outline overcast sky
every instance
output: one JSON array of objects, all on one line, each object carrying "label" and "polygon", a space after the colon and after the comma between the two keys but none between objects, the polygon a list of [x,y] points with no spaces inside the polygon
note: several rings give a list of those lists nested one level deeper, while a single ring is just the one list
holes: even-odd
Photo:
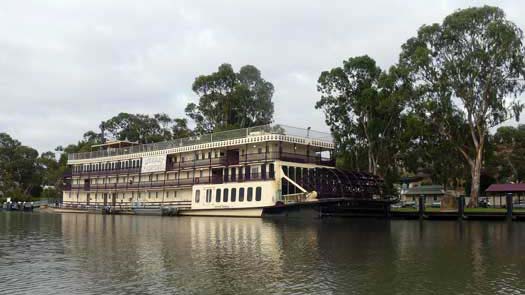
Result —
[{"label": "overcast sky", "polygon": [[261,70],[263,77],[274,84],[275,122],[327,131],[322,112],[313,108],[317,100],[316,81],[321,71],[340,65],[348,57],[367,54],[376,59],[383,69],[396,62],[402,43],[415,34],[421,25],[440,21],[456,9],[485,4],[497,5],[504,9],[508,18],[525,29],[525,4],[522,0],[510,1],[295,1],[240,1],[194,0],[190,1],[162,0],[134,1],[128,0],[50,1],[1,0],[0,8],[0,132],[6,132],[23,143],[35,147],[41,152],[78,141],[85,131],[97,128],[100,122],[120,112],[141,113],[167,113],[173,117],[183,116],[186,104],[197,99],[190,89],[195,76],[214,72],[221,63],[228,62],[236,69],[245,64],[252,64]]}]

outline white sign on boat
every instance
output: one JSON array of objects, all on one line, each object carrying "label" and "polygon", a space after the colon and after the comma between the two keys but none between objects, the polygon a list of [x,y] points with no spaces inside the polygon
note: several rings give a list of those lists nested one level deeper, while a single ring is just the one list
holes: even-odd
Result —
[{"label": "white sign on boat", "polygon": [[143,157],[142,160],[142,164],[141,173],[148,173],[152,172],[165,171],[166,167],[166,155],[159,155],[157,156],[153,156]]}]

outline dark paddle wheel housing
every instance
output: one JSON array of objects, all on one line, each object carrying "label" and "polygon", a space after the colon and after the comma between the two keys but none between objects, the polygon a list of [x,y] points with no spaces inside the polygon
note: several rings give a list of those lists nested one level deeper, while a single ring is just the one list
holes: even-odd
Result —
[{"label": "dark paddle wheel housing", "polygon": [[[286,210],[289,212],[295,210],[299,211],[307,208],[314,209],[324,215],[378,216],[383,216],[389,212],[389,206],[396,200],[383,194],[383,179],[375,175],[363,172],[353,172],[335,168],[322,167],[308,168],[298,168],[283,166],[283,172],[290,179],[305,190],[309,192],[315,191],[317,194],[316,199],[320,202],[310,203],[302,203],[300,207],[296,204],[290,204]],[[282,178],[282,192],[284,196],[294,196],[301,191],[286,179]],[[284,209],[282,210],[267,210],[267,213],[282,213]]]},{"label": "dark paddle wheel housing", "polygon": [[[360,199],[377,199],[381,197],[382,193],[383,180],[379,177],[368,173],[360,172],[351,172],[340,169],[319,167],[306,169],[306,168],[296,170],[291,166],[289,171],[287,166],[283,171],[290,178],[301,187],[308,191],[317,191],[317,199],[332,199],[337,198]],[[292,187],[286,179],[283,179],[283,195],[294,194],[297,190]]]},{"label": "dark paddle wheel housing", "polygon": [[304,184],[312,188],[317,191],[319,199],[335,198],[368,199],[379,198],[382,192],[381,188],[383,184],[382,179],[374,175],[361,172],[350,172],[339,169],[319,168],[312,168],[312,177],[308,177],[308,182]]}]

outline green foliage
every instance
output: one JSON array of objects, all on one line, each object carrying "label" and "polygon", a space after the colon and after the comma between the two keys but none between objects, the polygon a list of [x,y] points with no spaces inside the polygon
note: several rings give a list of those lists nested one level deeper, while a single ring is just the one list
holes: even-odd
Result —
[{"label": "green foliage", "polygon": [[27,202],[32,200],[32,196],[28,194],[21,190],[21,188],[17,187],[13,189],[7,194],[6,193],[6,197],[10,197],[12,202]]},{"label": "green foliage", "polygon": [[38,152],[31,148],[23,145],[18,141],[12,138],[7,133],[0,133],[0,190],[7,198],[14,194],[19,195],[29,195],[35,187],[39,187],[41,180],[41,168],[38,164]]},{"label": "green foliage", "polygon": [[[413,108],[404,118],[404,131],[402,135],[402,141],[404,145],[402,157],[403,168],[408,172],[416,174],[418,171],[426,170],[430,172],[433,183],[441,184],[448,188],[450,186],[455,187],[461,186],[467,172],[467,168],[461,156],[457,151],[453,143],[450,139],[438,132],[433,124],[428,119],[425,112],[417,108]],[[454,132],[460,133],[462,129],[461,124],[455,121],[457,128]]]},{"label": "green foliage", "polygon": [[[57,160],[54,152],[46,152],[39,156],[37,151],[29,147],[25,146],[5,133],[0,133],[0,191],[4,198],[10,197],[16,201],[28,201],[33,198],[41,196],[44,191],[41,189],[44,185],[57,187],[57,191],[62,189],[62,177],[66,169],[66,164],[67,160],[65,157]],[[68,150],[78,150],[76,146],[71,145]]]},{"label": "green foliage", "polygon": [[506,126],[500,127],[495,134],[491,138],[488,150],[485,164],[487,172],[494,176],[500,182],[523,182],[525,179],[525,159],[523,155],[525,154],[525,125],[519,125],[518,127]]},{"label": "green foliage", "polygon": [[343,67],[338,67],[321,73],[318,82],[318,90],[321,94],[321,98],[316,104],[316,108],[323,110],[326,116],[326,122],[330,127],[335,139],[338,155],[341,159],[338,163],[359,170],[367,170],[371,173],[383,175],[397,175],[397,170],[396,162],[400,156],[399,150],[402,131],[403,111],[405,107],[406,98],[411,95],[411,85],[407,84],[403,78],[403,72],[394,66],[387,72],[381,70],[373,59],[367,56],[358,56],[343,62]]},{"label": "green foliage", "polygon": [[[141,143],[150,143],[170,140],[176,138],[186,137],[192,134],[188,127],[186,119],[172,119],[166,114],[154,114],[153,117],[143,114],[139,114],[119,113],[119,114],[101,123],[101,129],[105,130],[110,137],[120,140],[124,140]],[[85,134],[85,138],[90,142],[98,140],[96,136],[92,136],[93,132],[91,131]]]},{"label": "green foliage", "polygon": [[56,200],[61,198],[62,196],[61,191],[58,190],[54,188],[48,188],[44,189],[41,195],[42,200],[43,199],[52,200]]},{"label": "green foliage", "polygon": [[508,96],[516,96],[524,91],[524,84],[522,79],[525,75],[525,49],[522,43],[523,35],[521,30],[513,23],[507,20],[502,10],[495,7],[484,6],[459,10],[446,17],[442,24],[425,25],[420,28],[416,37],[409,39],[402,47],[400,58],[400,66],[406,70],[418,93],[418,98],[414,103],[420,111],[421,117],[434,127],[446,141],[450,142],[470,167],[473,186],[471,200],[475,202],[478,194],[484,149],[489,129],[514,116],[517,120],[523,107],[517,100],[509,101]]},{"label": "green foliage", "polygon": [[243,66],[238,73],[234,72],[232,66],[228,64],[222,64],[217,71],[208,75],[202,75],[196,78],[192,87],[193,91],[199,96],[199,100],[198,104],[192,103],[188,104],[185,110],[188,117],[192,119],[196,124],[195,131],[198,133],[204,133],[214,131],[218,131],[262,125],[271,123],[273,118],[274,108],[272,100],[274,89],[273,85],[262,78],[260,72],[256,67],[249,65]]}]

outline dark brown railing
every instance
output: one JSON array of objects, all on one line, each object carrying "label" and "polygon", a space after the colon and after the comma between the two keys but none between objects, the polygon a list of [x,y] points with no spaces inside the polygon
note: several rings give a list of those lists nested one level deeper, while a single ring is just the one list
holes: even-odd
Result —
[{"label": "dark brown railing", "polygon": [[181,162],[171,162],[167,163],[166,168],[166,170],[171,171],[172,171],[185,168],[198,167],[213,166],[230,165],[232,164],[228,162],[226,157],[219,157],[215,158],[210,158],[206,159],[192,160]]},{"label": "dark brown railing", "polygon": [[[240,154],[239,159],[232,159],[228,160],[227,157],[222,157],[207,159],[203,159],[192,161],[179,162],[175,163],[169,162],[166,166],[166,171],[176,171],[180,169],[209,167],[216,166],[225,166],[243,164],[254,162],[263,162],[279,160],[298,163],[305,163],[329,166],[335,166],[335,159],[325,158],[317,156],[310,156],[292,153],[278,152],[271,152],[269,153],[256,153],[241,155]],[[127,169],[119,169],[104,171],[76,172],[64,174],[64,178],[68,178],[72,176],[108,176],[130,174],[136,174],[140,173],[140,168],[129,168]]]},{"label": "dark brown railing", "polygon": [[184,178],[155,181],[142,181],[138,183],[117,183],[95,184],[91,184],[88,190],[84,184],[75,184],[64,191],[79,190],[81,189],[86,191],[101,190],[132,190],[153,188],[172,187],[201,184],[217,184],[233,182],[259,181],[264,180],[273,180],[275,174],[272,170],[265,173],[255,173],[236,175],[233,178],[230,174],[227,178],[223,176],[209,176],[190,178]]},{"label": "dark brown railing", "polygon": [[[98,175],[106,175],[127,174],[135,174],[140,172],[140,168],[129,168],[125,169],[118,169],[108,170],[88,171],[79,172],[77,171],[70,173],[69,172],[69,176],[74,175],[72,176],[77,176],[81,175],[85,176]],[[63,176],[66,177],[66,175]]]}]

